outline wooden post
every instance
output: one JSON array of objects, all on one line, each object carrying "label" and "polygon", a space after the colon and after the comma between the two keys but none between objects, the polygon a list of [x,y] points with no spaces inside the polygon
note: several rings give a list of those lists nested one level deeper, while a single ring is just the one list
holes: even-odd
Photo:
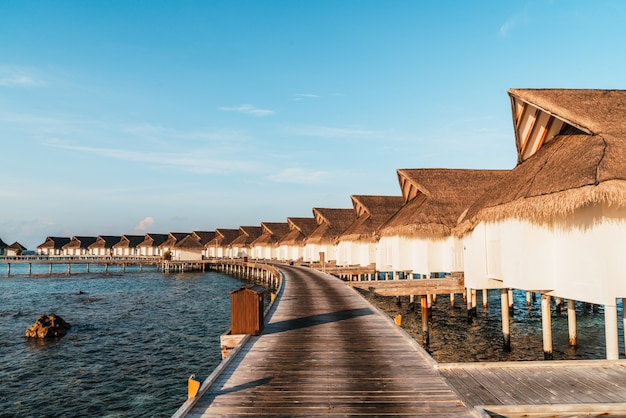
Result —
[{"label": "wooden post", "polygon": [[86,273],[89,273],[90,271],[90,264],[88,263],[86,263]]},{"label": "wooden post", "polygon": [[471,324],[473,315],[472,314],[472,299],[471,294],[472,296],[472,291],[470,288],[466,288],[465,297],[466,302],[467,318],[469,324],[470,322]]},{"label": "wooden post", "polygon": [[11,263],[7,263],[7,276],[10,276],[11,267]]},{"label": "wooden post", "polygon": [[526,303],[527,307],[530,307],[531,305],[531,293],[530,291],[526,291]]},{"label": "wooden post", "polygon": [[501,298],[501,312],[502,322],[503,344],[503,349],[506,353],[511,351],[510,337],[509,308],[508,296],[508,292],[506,288],[500,288]]},{"label": "wooden post", "polygon": [[422,323],[423,339],[423,345],[428,347],[429,343],[429,336],[428,317],[429,313],[428,310],[428,306],[427,299],[426,295],[422,295],[421,298]]},{"label": "wooden post", "polygon": [[30,277],[32,270],[32,263],[29,263],[28,266],[28,274]]},{"label": "wooden post", "polygon": [[471,294],[471,312],[473,317],[476,317],[477,315],[477,291],[476,289],[472,289]]},{"label": "wooden post", "polygon": [[488,307],[488,289],[483,289],[482,292],[482,300],[483,308],[486,310]]},{"label": "wooden post", "polygon": [[429,309],[432,308],[432,303],[433,301],[432,294],[428,294],[427,297],[427,306]]},{"label": "wooden post", "polygon": [[68,262],[67,267],[67,275],[70,275],[71,273],[71,263]]},{"label": "wooden post", "polygon": [[568,299],[567,303],[568,321],[569,343],[570,346],[577,346],[577,329],[576,320],[575,301],[572,299]]},{"label": "wooden post", "polygon": [[508,299],[510,315],[513,315],[514,313],[514,299],[513,290],[514,289],[510,288],[508,290]]},{"label": "wooden post", "polygon": [[610,305],[604,305],[605,327],[606,351],[606,360],[619,360],[619,355],[618,330],[617,325],[617,308],[616,304]]},{"label": "wooden post", "polygon": [[541,296],[542,316],[542,330],[543,340],[544,360],[552,360],[553,358],[552,338],[551,325],[551,305],[550,307],[551,297],[545,294]]},{"label": "wooden post", "polygon": [[561,313],[564,303],[564,299],[560,297],[555,297],[555,299],[556,313],[559,314]]},{"label": "wooden post", "polygon": [[450,293],[450,304],[451,308],[454,308],[455,304],[455,295],[454,293]]},{"label": "wooden post", "polygon": [[49,266],[49,270],[48,274],[51,275],[52,273],[52,263],[50,263]]}]

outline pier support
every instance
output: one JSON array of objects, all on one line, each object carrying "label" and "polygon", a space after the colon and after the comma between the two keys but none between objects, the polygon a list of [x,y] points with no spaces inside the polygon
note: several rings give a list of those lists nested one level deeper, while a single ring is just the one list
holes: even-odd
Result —
[{"label": "pier support", "polygon": [[530,291],[526,291],[526,303],[527,307],[531,307],[531,293]]},{"label": "pier support", "polygon": [[567,302],[568,324],[569,342],[569,346],[577,346],[577,331],[576,318],[575,301],[572,299],[568,299]]},{"label": "pier support", "polygon": [[551,298],[549,295],[542,295],[541,299],[542,313],[542,330],[543,340],[544,360],[552,360],[553,358],[552,336],[551,323],[551,308],[550,304]]},{"label": "pier support", "polygon": [[428,308],[427,296],[423,295],[422,294],[421,299],[422,325],[423,337],[422,341],[424,346],[429,346],[429,334],[428,317],[429,313]]},{"label": "pier support", "polygon": [[488,289],[483,289],[482,292],[482,302],[483,308],[484,310],[488,309]]},{"label": "pier support", "polygon": [[509,305],[508,298],[508,291],[505,287],[500,289],[501,295],[501,310],[502,322],[503,344],[503,350],[506,352],[511,352],[510,333]]},{"label": "pier support", "polygon": [[514,313],[514,299],[513,290],[514,289],[510,288],[508,290],[508,299],[510,315],[513,315]]},{"label": "pier support", "polygon": [[618,330],[617,325],[617,308],[616,304],[610,305],[604,305],[605,327],[606,349],[606,360],[619,360],[619,355]]}]

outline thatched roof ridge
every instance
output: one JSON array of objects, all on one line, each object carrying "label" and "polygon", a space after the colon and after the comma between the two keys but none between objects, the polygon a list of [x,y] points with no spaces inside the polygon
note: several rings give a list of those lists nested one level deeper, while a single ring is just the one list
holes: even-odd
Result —
[{"label": "thatched roof ridge", "polygon": [[250,244],[253,246],[260,245],[271,245],[275,244],[286,235],[289,231],[289,224],[286,222],[281,223],[273,222],[261,222],[262,234]]},{"label": "thatched roof ridge", "polygon": [[69,243],[65,244],[61,249],[74,249],[79,248],[84,249],[88,249],[88,247],[96,241],[97,237],[83,236],[73,236]]},{"label": "thatched roof ridge", "polygon": [[548,138],[540,149],[516,167],[491,190],[476,201],[463,216],[454,233],[460,236],[470,231],[480,222],[495,222],[510,218],[521,219],[538,224],[551,223],[557,218],[569,215],[579,208],[594,204],[605,204],[621,207],[626,206],[626,90],[523,90],[511,89],[509,93],[528,101],[535,106],[550,112],[572,124],[575,128],[587,130],[591,133],[568,130],[564,130],[553,138]]},{"label": "thatched roof ridge", "polygon": [[191,234],[186,236],[185,237],[174,244],[173,248],[180,249],[197,249],[202,250],[205,246],[201,243],[194,237]]},{"label": "thatched roof ridge", "polygon": [[144,240],[137,246],[141,248],[144,247],[158,247],[164,243],[169,238],[168,234],[146,233]]},{"label": "thatched roof ridge", "polygon": [[176,243],[182,240],[187,236],[191,234],[189,233],[175,232],[170,232],[168,235],[168,239],[159,246],[161,248],[167,248],[174,247]]},{"label": "thatched roof ridge", "polygon": [[[88,249],[105,248],[112,248],[115,244],[119,243],[122,237],[121,236],[117,236],[99,235],[96,240],[93,244],[89,245]],[[143,235],[142,238],[143,240]]]},{"label": "thatched roof ridge", "polygon": [[260,237],[263,231],[262,226],[239,226],[239,235],[236,239],[231,242],[230,246],[247,246],[251,244],[255,240]]},{"label": "thatched roof ridge", "polygon": [[360,195],[353,195],[351,197],[357,219],[337,238],[341,241],[362,241],[373,242],[377,240],[376,233],[379,227],[398,211],[403,204],[404,200],[403,196],[382,196]]},{"label": "thatched roof ridge", "polygon": [[315,218],[288,217],[287,219],[290,231],[280,239],[277,245],[293,245],[302,244],[305,239],[313,232],[318,225]]},{"label": "thatched roof ridge", "polygon": [[211,246],[227,246],[231,244],[239,235],[239,229],[225,229],[219,228],[215,230],[215,238],[206,244],[205,243],[205,248]]},{"label": "thatched roof ridge", "polygon": [[37,249],[62,249],[62,247],[70,242],[72,238],[66,237],[54,237],[48,236],[43,243],[38,246],[37,245]]},{"label": "thatched roof ridge", "polygon": [[136,248],[144,242],[145,236],[137,235],[124,235],[120,238],[119,242],[114,245],[113,244],[113,248]]},{"label": "thatched roof ridge", "polygon": [[215,238],[215,231],[193,231],[191,235],[203,245],[205,245],[210,242]]},{"label": "thatched roof ridge", "polygon": [[313,208],[313,213],[315,217],[318,227],[307,237],[305,242],[314,244],[333,243],[350,225],[356,218],[355,214],[353,209],[321,208]]},{"label": "thatched roof ridge", "polygon": [[6,247],[7,250],[12,250],[17,251],[17,250],[21,251],[25,251],[28,249],[22,245],[18,242],[17,241],[12,244]]},{"label": "thatched roof ridge", "polygon": [[459,217],[475,200],[479,196],[492,186],[506,174],[507,170],[446,169],[445,169],[412,169],[397,171],[401,182],[409,182],[414,190],[410,195],[410,200],[378,229],[377,236],[400,236],[439,239],[450,235]]}]

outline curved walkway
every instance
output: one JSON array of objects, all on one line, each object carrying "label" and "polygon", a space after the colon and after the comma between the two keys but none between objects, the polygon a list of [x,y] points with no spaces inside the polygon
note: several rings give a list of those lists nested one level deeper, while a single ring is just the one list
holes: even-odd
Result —
[{"label": "curved walkway", "polygon": [[187,417],[240,416],[390,416],[474,416],[435,368],[431,358],[384,314],[336,278],[306,268],[282,267],[285,277],[279,298],[260,337],[252,337],[192,408]]}]

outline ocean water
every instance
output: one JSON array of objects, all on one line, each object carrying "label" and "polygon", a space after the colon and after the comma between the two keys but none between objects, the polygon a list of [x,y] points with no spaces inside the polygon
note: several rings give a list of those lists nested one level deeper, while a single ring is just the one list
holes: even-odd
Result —
[{"label": "ocean water", "polygon": [[[118,417],[170,417],[187,398],[187,378],[193,373],[204,380],[221,361],[219,337],[230,325],[230,291],[242,286],[242,281],[217,272],[172,274],[150,271],[128,271],[123,274],[114,272],[107,275],[96,272],[68,276],[61,274],[48,277],[7,276],[0,271],[0,417],[75,417],[79,416]],[[71,324],[72,328],[63,339],[39,341],[24,338],[24,332],[41,315],[55,312]],[[25,267],[14,265],[12,273]]]}]

